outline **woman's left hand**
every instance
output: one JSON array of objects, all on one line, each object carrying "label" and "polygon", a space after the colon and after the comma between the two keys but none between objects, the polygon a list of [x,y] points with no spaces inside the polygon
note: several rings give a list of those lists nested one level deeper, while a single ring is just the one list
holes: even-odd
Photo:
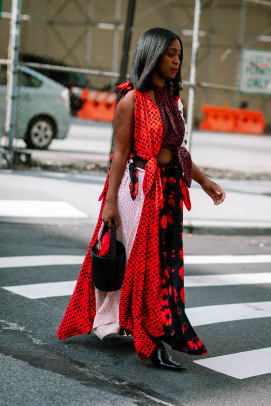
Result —
[{"label": "woman's left hand", "polygon": [[221,204],[224,200],[226,196],[226,195],[224,191],[220,186],[210,179],[206,178],[206,179],[201,185],[202,189],[212,198],[215,205],[217,205]]}]

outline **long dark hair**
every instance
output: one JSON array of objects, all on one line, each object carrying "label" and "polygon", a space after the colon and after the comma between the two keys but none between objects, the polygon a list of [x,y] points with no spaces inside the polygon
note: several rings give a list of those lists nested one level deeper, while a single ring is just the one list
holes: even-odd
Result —
[{"label": "long dark hair", "polygon": [[174,79],[166,81],[166,84],[169,88],[174,96],[178,96],[180,91],[182,88],[181,69],[183,57],[183,48],[181,38],[171,31],[163,28],[152,28],[144,33],[140,38],[137,44],[130,73],[130,80],[135,86],[137,90],[143,92],[147,90],[151,87],[151,73],[157,63],[159,58],[166,50],[169,46],[171,42],[177,39],[181,43],[180,65],[179,69]]}]

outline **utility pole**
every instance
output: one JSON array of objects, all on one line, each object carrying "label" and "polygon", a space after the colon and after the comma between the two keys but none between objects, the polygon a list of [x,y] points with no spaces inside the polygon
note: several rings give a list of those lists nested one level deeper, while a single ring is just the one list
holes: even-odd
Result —
[{"label": "utility pole", "polygon": [[136,2],[136,0],[129,0],[125,25],[124,36],[122,52],[122,56],[120,70],[120,74],[119,81],[121,82],[125,81],[127,72],[127,68],[128,64],[130,47],[132,33],[132,29],[134,20],[134,14]]},{"label": "utility pole", "polygon": [[188,99],[187,123],[189,136],[188,141],[188,148],[191,153],[192,142],[191,141],[193,125],[194,98],[196,81],[196,62],[197,54],[199,43],[199,33],[200,11],[201,4],[200,0],[195,0],[194,15],[193,35],[192,46],[191,56],[190,77],[190,81]]},{"label": "utility pole", "polygon": [[[121,61],[120,70],[119,83],[121,83],[126,80],[127,71],[129,56],[130,46],[132,33],[132,29],[134,21],[134,13],[136,4],[136,0],[129,0],[128,6],[127,9],[127,14],[125,23],[124,36],[122,52],[122,57]],[[111,156],[114,146],[114,134],[113,132],[112,136],[110,152],[110,156]]]},{"label": "utility pole", "polygon": [[8,137],[8,147],[9,161],[12,162],[13,160],[13,140],[15,135],[16,127],[17,94],[18,63],[19,52],[20,30],[21,10],[21,6],[22,0],[12,0],[12,9],[10,25],[9,53],[8,57],[9,61],[8,65],[7,86],[7,100],[6,117],[5,130]]}]

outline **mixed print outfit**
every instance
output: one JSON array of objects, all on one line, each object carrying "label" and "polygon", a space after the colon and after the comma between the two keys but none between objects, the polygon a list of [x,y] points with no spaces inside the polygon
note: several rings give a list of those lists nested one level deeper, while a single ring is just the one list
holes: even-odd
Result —
[{"label": "mixed print outfit", "polygon": [[[134,234],[128,253],[127,264],[123,283],[117,304],[119,312],[119,324],[123,330],[132,333],[135,347],[139,358],[148,358],[155,348],[157,339],[161,339],[171,345],[174,350],[197,355],[206,354],[207,350],[193,329],[185,313],[183,253],[182,238],[183,216],[183,203],[190,211],[189,187],[191,183],[192,163],[190,155],[183,145],[185,127],[177,107],[177,102],[166,87],[154,89],[157,106],[148,94],[134,89],[135,103],[135,126],[133,144],[133,150],[120,187],[129,178],[129,189],[130,199],[136,203],[139,192],[145,196],[140,203],[142,208],[136,229],[130,231]],[[97,225],[79,275],[78,281],[64,317],[58,329],[58,337],[62,339],[75,335],[89,333],[95,325],[96,308],[95,289],[92,284],[91,273],[91,248],[96,243],[102,223],[102,213],[106,199],[109,179],[107,177],[101,197],[102,205]],[[174,160],[168,164],[158,167],[156,157],[162,145],[171,148],[174,152]],[[121,96],[133,88],[130,82],[125,82],[117,87]],[[145,161],[145,170],[138,169],[135,163],[137,157]],[[129,229],[121,231],[127,234],[131,225],[123,218],[121,226]]]}]

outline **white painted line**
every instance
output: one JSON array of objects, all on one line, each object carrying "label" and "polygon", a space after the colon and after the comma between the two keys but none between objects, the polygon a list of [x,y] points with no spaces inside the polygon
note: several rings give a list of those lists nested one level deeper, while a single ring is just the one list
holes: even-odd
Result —
[{"label": "white painted line", "polygon": [[[264,273],[229,274],[215,275],[203,275],[185,276],[185,287],[221,286],[240,285],[271,283],[271,272],[266,272]],[[76,264],[81,265],[84,260],[84,256],[70,255],[46,255],[42,256],[28,256],[6,257],[0,257],[0,268],[13,268],[45,266],[60,265],[71,265]]]},{"label": "white painted line", "polygon": [[45,218],[73,218],[71,217],[80,218],[86,218],[87,214],[78,209],[74,207],[70,204],[64,201],[50,201],[28,200],[0,200],[0,217],[27,217],[34,218],[32,217]]},{"label": "white painted line", "polygon": [[[81,264],[85,260],[83,256],[52,255],[51,255],[46,255],[42,256],[30,256],[0,257],[0,268],[20,267],[29,266],[58,265],[74,264]],[[271,255],[248,255],[236,256],[232,255],[224,256],[216,255],[218,256],[209,256],[185,256],[185,265],[196,264],[218,264],[251,263],[271,263]],[[191,284],[194,279],[196,284],[201,280],[196,281],[196,277],[200,279],[210,277],[211,275],[201,276],[186,276],[186,287],[190,277],[191,279]],[[223,275],[219,275],[222,279],[226,276]],[[226,275],[230,279],[232,275]],[[212,278],[217,278],[214,274]],[[243,279],[247,279],[245,275]],[[232,279],[235,280],[237,276]],[[256,283],[262,283],[261,281]]]},{"label": "white painted line", "polygon": [[258,318],[271,317],[271,301],[264,301],[266,302],[243,303],[218,305],[198,307],[188,308],[186,309],[186,313],[190,321],[193,326],[199,326],[217,323],[225,322],[229,322],[239,320],[256,319]]},{"label": "white painted line", "polygon": [[[188,316],[192,325],[197,326],[219,323],[223,322],[227,322],[257,318],[271,317],[271,301],[266,302],[244,303],[196,307],[186,309],[187,316]],[[66,281],[64,282],[56,282],[36,284],[8,286],[2,288],[9,291],[12,293],[17,294],[32,299],[37,299],[53,297],[60,297],[70,295],[72,294],[77,281]]]},{"label": "white painted line", "polygon": [[0,268],[26,267],[60,265],[82,264],[84,260],[84,256],[72,255],[45,255],[43,256],[26,256],[4,257],[0,257]]},{"label": "white painted line", "polygon": [[213,370],[232,377],[239,379],[243,379],[261,375],[271,373],[271,347],[265,348],[237,353],[215,357],[199,360],[193,361],[200,365]]},{"label": "white painted line", "polygon": [[204,255],[194,256],[184,255],[184,261],[185,265],[196,264],[226,264],[261,263],[271,263],[271,255]]},{"label": "white painted line", "polygon": [[77,281],[66,281],[57,283],[56,282],[48,283],[33,284],[13,286],[4,287],[2,288],[11,292],[25,297],[31,299],[38,299],[52,297],[71,295],[73,291]]},{"label": "white painted line", "polygon": [[271,283],[271,272],[266,272],[262,273],[255,273],[233,274],[206,275],[185,276],[184,283],[186,287],[196,287],[219,286],[242,285],[258,284],[262,284]]}]

